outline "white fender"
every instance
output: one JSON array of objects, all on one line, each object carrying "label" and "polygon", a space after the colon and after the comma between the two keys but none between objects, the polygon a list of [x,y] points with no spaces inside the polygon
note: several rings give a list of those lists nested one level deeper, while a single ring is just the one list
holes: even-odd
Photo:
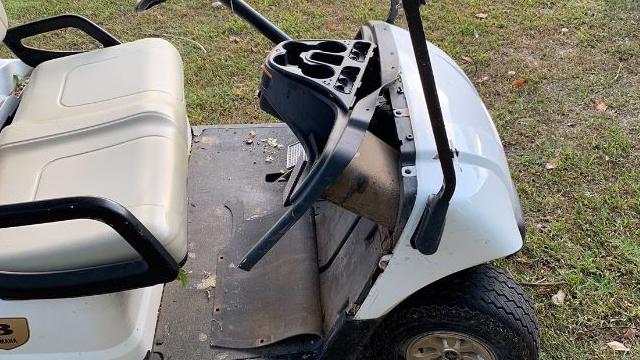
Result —
[{"label": "white fender", "polygon": [[393,26],[391,28],[398,50],[402,81],[409,108],[416,147],[416,173],[418,185],[416,201],[407,224],[394,250],[388,265],[376,281],[355,317],[359,320],[380,318],[413,293],[438,280],[456,272],[515,253],[523,246],[523,240],[518,227],[520,204],[511,179],[503,147],[493,122],[473,85],[456,63],[441,50],[429,43],[429,48],[445,122],[451,142],[459,154],[455,161],[457,180],[457,187],[448,212],[441,244],[437,252],[429,256],[422,254],[411,246],[410,240],[425,209],[428,197],[438,192],[442,183],[442,171],[436,156],[437,152],[422,88],[409,34],[406,30]]}]

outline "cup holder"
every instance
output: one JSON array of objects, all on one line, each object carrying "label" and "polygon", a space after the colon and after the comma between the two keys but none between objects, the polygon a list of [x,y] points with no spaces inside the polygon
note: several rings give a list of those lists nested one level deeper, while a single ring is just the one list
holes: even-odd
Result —
[{"label": "cup holder", "polygon": [[334,41],[326,41],[318,43],[315,47],[315,49],[325,52],[332,53],[342,53],[346,51],[347,51],[347,46],[344,44],[340,42]]},{"label": "cup holder", "polygon": [[331,67],[327,65],[317,64],[312,64],[304,63],[301,67],[301,71],[305,76],[316,79],[325,79],[332,78],[335,74],[335,70]]},{"label": "cup holder", "polygon": [[[320,41],[286,41],[277,51],[272,60],[276,65],[287,68],[286,71],[307,77],[311,80],[320,81],[325,85],[332,87],[332,91],[345,95],[354,93],[357,80],[360,75],[362,65],[356,63],[365,63],[370,52],[372,44],[364,41],[350,41],[344,42],[332,40],[324,40]],[[335,77],[337,81],[325,81]]]},{"label": "cup holder", "polygon": [[[315,44],[311,44],[295,41],[289,41],[282,46],[284,52],[275,56],[273,60],[277,65],[284,66],[291,66],[299,68],[303,75],[311,78],[324,80],[335,76],[336,72],[331,65],[336,66],[340,66],[344,60],[344,56],[337,54],[345,53],[348,49],[346,45],[340,42],[334,41],[325,41]],[[305,53],[310,53],[307,60],[303,54]],[[318,63],[310,62],[309,60],[314,61]]]},{"label": "cup holder", "polygon": [[338,55],[324,52],[314,52],[308,57],[312,60],[319,62],[333,65],[337,66],[341,66],[344,60],[344,58],[342,55]]}]

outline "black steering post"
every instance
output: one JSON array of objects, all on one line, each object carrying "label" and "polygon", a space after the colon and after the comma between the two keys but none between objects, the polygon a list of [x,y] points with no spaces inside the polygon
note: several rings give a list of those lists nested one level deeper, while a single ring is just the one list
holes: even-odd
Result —
[{"label": "black steering post", "polygon": [[250,6],[245,2],[241,0],[221,0],[220,2],[229,8],[233,12],[249,23],[272,42],[276,44],[289,40],[292,38],[284,32]]},{"label": "black steering post", "polygon": [[443,174],[443,183],[439,192],[430,197],[428,207],[421,219],[414,237],[415,246],[422,253],[428,255],[435,253],[439,246],[445,224],[450,201],[455,191],[456,185],[456,175],[453,161],[454,153],[450,146],[439,99],[432,66],[420,11],[420,5],[424,4],[424,0],[402,0],[417,64],[429,115],[431,125]]}]

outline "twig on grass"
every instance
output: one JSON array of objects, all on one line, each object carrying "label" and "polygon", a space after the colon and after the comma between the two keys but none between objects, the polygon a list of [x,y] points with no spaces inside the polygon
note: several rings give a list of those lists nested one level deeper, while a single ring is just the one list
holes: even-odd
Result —
[{"label": "twig on grass", "polygon": [[206,48],[201,44],[198,42],[194,40],[189,38],[171,34],[163,33],[158,34],[152,33],[145,33],[144,35],[150,36],[161,37],[166,37],[173,38],[186,41],[191,43],[197,47],[202,50],[202,52],[206,54],[207,52]]},{"label": "twig on grass", "polygon": [[562,285],[567,283],[564,281],[560,281],[558,282],[521,282],[520,284],[524,286],[537,287],[544,287],[557,286]]},{"label": "twig on grass", "polygon": [[623,64],[622,66],[622,62],[619,62],[619,66],[617,70],[616,74],[612,81],[613,82],[614,82],[619,78]]}]

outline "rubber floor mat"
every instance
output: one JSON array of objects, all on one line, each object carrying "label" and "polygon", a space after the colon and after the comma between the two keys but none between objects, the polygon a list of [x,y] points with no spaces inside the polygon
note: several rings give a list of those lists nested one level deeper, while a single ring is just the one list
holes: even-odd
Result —
[{"label": "rubber floor mat", "polygon": [[311,215],[304,216],[258,264],[249,272],[238,269],[237,264],[258,239],[274,224],[284,211],[278,211],[259,218],[245,219],[245,213],[254,213],[238,202],[227,205],[231,212],[234,226],[234,238],[218,257],[217,276],[218,281],[215,291],[214,315],[212,344],[216,346],[239,349],[247,349],[265,346],[294,337],[317,337],[319,342],[322,333],[322,322],[319,289],[319,281],[315,235]]}]

